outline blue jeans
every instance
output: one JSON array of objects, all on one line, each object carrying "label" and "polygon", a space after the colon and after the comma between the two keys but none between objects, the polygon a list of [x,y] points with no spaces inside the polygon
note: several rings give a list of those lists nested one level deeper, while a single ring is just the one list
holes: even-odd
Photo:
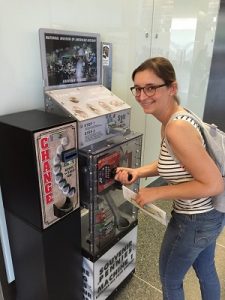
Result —
[{"label": "blue jeans", "polygon": [[204,300],[220,300],[220,285],[216,270],[214,261],[216,241],[217,238],[222,229],[222,223],[225,215],[215,210],[212,210],[206,213],[190,215],[172,212],[172,217],[168,225],[162,244],[160,254],[159,269],[162,286],[164,300],[184,300],[183,281],[185,275],[192,265],[199,280],[202,298]]}]

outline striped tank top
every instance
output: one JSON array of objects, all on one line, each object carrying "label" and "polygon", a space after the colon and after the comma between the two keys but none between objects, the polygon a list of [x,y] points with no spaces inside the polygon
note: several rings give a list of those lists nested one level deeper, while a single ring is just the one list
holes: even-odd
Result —
[{"label": "striped tank top", "polygon": [[[175,161],[168,152],[165,140],[163,140],[162,143],[158,161],[158,172],[161,177],[169,184],[177,184],[193,180],[192,176],[180,163]],[[173,207],[174,211],[178,213],[189,214],[195,214],[207,212],[213,209],[211,197],[203,197],[205,198],[189,199],[175,199],[173,203]],[[173,119],[176,120],[181,119],[190,122],[194,126],[201,136],[202,136],[198,124],[194,123],[196,122],[188,116],[178,116]],[[202,142],[205,148],[205,143],[202,137],[202,139]]]}]

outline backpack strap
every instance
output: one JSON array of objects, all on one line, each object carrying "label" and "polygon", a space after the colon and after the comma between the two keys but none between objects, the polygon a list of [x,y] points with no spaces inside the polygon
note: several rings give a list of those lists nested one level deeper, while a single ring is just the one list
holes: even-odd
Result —
[{"label": "backpack strap", "polygon": [[169,122],[178,116],[188,116],[194,120],[199,126],[201,129],[203,125],[203,121],[200,119],[202,118],[200,118],[190,110],[185,108],[185,111],[179,112],[174,113],[171,117],[170,116]]},{"label": "backpack strap", "polygon": [[[203,140],[205,140],[204,138],[203,127],[203,123],[201,119],[190,110],[189,110],[185,108],[185,111],[179,112],[174,113],[170,118],[167,124],[173,120],[177,117],[189,116],[199,127],[202,135]],[[179,163],[180,162],[176,157],[167,139],[166,135],[165,134],[163,141],[164,139],[168,152],[172,158],[173,158],[175,162]]]}]

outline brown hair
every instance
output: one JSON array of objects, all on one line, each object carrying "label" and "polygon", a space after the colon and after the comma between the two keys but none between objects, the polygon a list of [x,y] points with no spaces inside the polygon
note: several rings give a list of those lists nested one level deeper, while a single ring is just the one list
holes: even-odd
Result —
[{"label": "brown hair", "polygon": [[[133,71],[132,76],[132,78],[133,82],[136,74],[136,73],[147,70],[153,71],[152,72],[164,81],[167,86],[169,86],[174,82],[176,81],[176,75],[173,66],[169,60],[163,57],[155,57],[146,60]],[[177,96],[174,96],[175,101],[179,104],[180,104],[180,102]]]}]

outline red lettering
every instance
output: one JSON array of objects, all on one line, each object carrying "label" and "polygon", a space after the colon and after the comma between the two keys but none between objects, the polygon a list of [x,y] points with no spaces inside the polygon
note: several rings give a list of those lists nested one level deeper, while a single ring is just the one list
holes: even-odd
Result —
[{"label": "red lettering", "polygon": [[42,161],[49,160],[49,150],[48,149],[41,152],[41,157]]},{"label": "red lettering", "polygon": [[45,193],[48,194],[51,192],[52,192],[52,184],[51,183],[47,183],[45,186]]},{"label": "red lettering", "polygon": [[52,202],[53,201],[52,194],[51,192],[50,194],[48,194],[45,196],[46,200],[47,205],[48,204]]},{"label": "red lettering", "polygon": [[48,147],[48,138],[47,137],[43,137],[40,141],[41,147],[43,149],[47,149]]},{"label": "red lettering", "polygon": [[50,170],[50,166],[48,161],[44,162],[43,163],[43,172],[51,171]]},{"label": "red lettering", "polygon": [[44,173],[43,178],[44,184],[51,182],[51,174],[49,171],[48,173]]},{"label": "red lettering", "polygon": [[48,142],[48,137],[44,137],[40,139],[40,143],[41,151],[40,153],[42,165],[42,181],[44,186],[45,202],[47,204],[49,204],[53,202],[53,196],[52,192],[53,190],[52,181],[51,166],[49,161],[50,159],[50,152]]}]

